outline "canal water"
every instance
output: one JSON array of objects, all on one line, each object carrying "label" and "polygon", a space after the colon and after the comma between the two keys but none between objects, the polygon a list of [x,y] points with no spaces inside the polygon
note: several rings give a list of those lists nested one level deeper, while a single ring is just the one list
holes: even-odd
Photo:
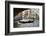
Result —
[{"label": "canal water", "polygon": [[39,22],[40,21],[36,20],[32,23],[26,23],[18,24],[18,26],[19,28],[24,27],[39,27]]}]

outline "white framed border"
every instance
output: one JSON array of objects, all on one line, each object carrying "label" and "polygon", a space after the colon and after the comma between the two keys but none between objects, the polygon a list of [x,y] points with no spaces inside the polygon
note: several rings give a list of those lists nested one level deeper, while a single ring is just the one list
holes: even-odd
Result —
[{"label": "white framed border", "polygon": [[[28,5],[16,4],[10,4],[10,32],[15,32],[26,31],[37,31],[42,30],[42,6],[34,5]],[[40,9],[39,14],[40,19],[39,22],[40,22],[39,25],[40,23],[39,27],[33,27],[21,28],[13,28],[13,8],[39,8]],[[41,17],[40,18],[40,16],[41,16]]]}]

